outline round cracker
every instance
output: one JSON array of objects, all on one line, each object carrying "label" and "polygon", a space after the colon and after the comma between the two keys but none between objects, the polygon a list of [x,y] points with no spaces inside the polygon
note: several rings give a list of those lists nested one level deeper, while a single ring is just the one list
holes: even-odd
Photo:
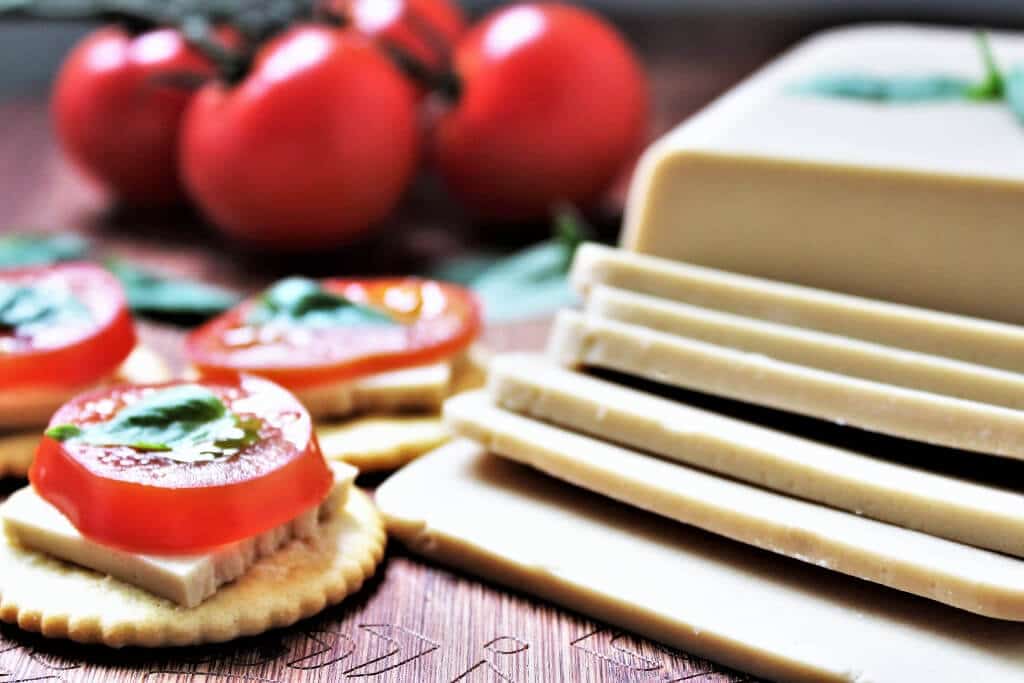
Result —
[{"label": "round cracker", "polygon": [[[40,423],[38,429],[20,430],[10,433],[0,433],[0,477],[25,477],[33,459],[42,430],[49,418],[49,414],[59,406],[51,406],[45,410],[45,416],[39,415]],[[173,378],[173,374],[169,366],[161,356],[151,349],[143,345],[138,345],[120,366],[115,377],[115,381],[138,384],[166,382]]]},{"label": "round cracker", "polygon": [[329,459],[345,462],[354,466],[362,472],[396,469],[443,444],[450,438],[450,433],[440,416],[399,415],[395,416],[370,416],[355,418],[339,422],[317,425],[317,434],[324,456]]},{"label": "round cracker", "polygon": [[295,541],[253,565],[239,580],[227,585],[198,607],[187,609],[118,580],[16,546],[9,541],[0,542],[0,619],[46,636],[115,647],[132,646],[155,647],[197,645],[259,634],[310,617],[358,590],[375,569],[383,555],[386,539],[383,523],[369,496],[354,487],[344,507],[322,523],[315,537]]}]

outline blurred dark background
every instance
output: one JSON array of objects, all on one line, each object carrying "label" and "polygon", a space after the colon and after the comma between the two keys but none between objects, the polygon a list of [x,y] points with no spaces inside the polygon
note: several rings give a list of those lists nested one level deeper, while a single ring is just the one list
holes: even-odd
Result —
[{"label": "blurred dark background", "polygon": [[[659,39],[678,41],[680,51],[686,51],[690,42],[705,41],[718,34],[707,27],[728,25],[731,29],[724,33],[732,40],[748,36],[753,43],[763,38],[762,31],[794,40],[807,33],[836,24],[860,21],[920,21],[1014,29],[1024,28],[1024,0],[588,0],[580,3],[597,8],[613,18],[630,34],[633,26],[649,20],[655,14],[670,27]],[[68,48],[89,27],[81,26],[47,26],[16,23],[0,24],[0,98],[45,92],[54,71]],[[496,0],[462,0],[463,7],[475,14],[502,3]]]}]

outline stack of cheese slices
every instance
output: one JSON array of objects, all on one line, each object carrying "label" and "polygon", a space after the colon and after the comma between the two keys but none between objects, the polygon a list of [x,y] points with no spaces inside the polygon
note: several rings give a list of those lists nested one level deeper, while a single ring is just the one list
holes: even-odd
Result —
[{"label": "stack of cheese slices", "polygon": [[[384,484],[376,496],[392,532],[417,551],[744,671],[778,680],[882,682],[1024,681],[1024,417],[1024,310],[1020,307],[1024,134],[1001,94],[981,103],[971,93],[1001,78],[998,65],[1024,61],[1024,36],[994,32],[986,42],[966,30],[899,25],[866,25],[827,31],[796,46],[653,144],[637,165],[627,205],[621,250],[588,245],[578,251],[572,275],[584,306],[557,316],[546,356],[511,355],[494,359],[488,389],[450,399],[444,410],[451,429],[466,438],[414,463]],[[650,677],[679,680],[679,675],[659,670]]]},{"label": "stack of cheese slices", "polygon": [[[577,253],[572,280],[585,302],[582,311],[563,311],[555,321],[546,357],[513,353],[492,360],[488,388],[449,399],[444,413],[453,432],[467,438],[408,467],[383,485],[377,498],[393,532],[417,550],[735,667],[779,679],[896,680],[967,680],[983,669],[987,680],[1024,680],[1024,616],[1024,495],[1011,489],[1024,451],[1024,328],[769,281],[586,244]],[[509,462],[523,463],[554,478],[544,477]]]}]

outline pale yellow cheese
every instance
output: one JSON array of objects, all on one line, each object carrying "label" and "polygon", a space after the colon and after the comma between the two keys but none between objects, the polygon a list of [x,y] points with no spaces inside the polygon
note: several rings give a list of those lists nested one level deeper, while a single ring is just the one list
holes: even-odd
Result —
[{"label": "pale yellow cheese", "polygon": [[1013,371],[1024,372],[1024,327],[896,304],[742,275],[635,253],[591,243],[577,249],[571,273],[572,284],[584,296],[598,286],[604,285],[750,318],[835,334],[897,348],[920,352]]},{"label": "pale yellow cheese", "polygon": [[342,506],[352,486],[358,470],[340,463],[331,463],[335,483],[328,497],[320,504],[285,523],[251,538],[224,546],[208,553],[186,556],[158,556],[132,553],[111,548],[83,537],[61,513],[28,486],[11,495],[3,507],[3,528],[9,539],[19,545],[111,576],[187,607],[194,607],[215,593],[218,587],[239,577],[258,560],[271,554],[292,540],[311,537],[325,514]]},{"label": "pale yellow cheese", "polygon": [[876,432],[954,448],[1024,459],[1024,412],[833,373],[775,360],[760,354],[741,351],[571,311],[562,311],[557,318],[549,342],[549,355],[565,366],[589,366],[609,369],[671,385],[854,426]]},{"label": "pale yellow cheese", "polygon": [[[664,644],[771,680],[866,683],[965,683],[1017,683],[1024,679],[1024,625],[985,618],[745,546],[634,509],[562,483],[507,460],[484,454],[480,446],[461,440],[429,454],[396,473],[377,489],[376,499],[392,534],[416,553],[573,609],[593,618],[649,637]],[[667,680],[681,680],[691,671],[653,671]]]},{"label": "pale yellow cheese", "polygon": [[448,395],[452,377],[451,363],[445,362],[405,369],[379,373],[355,380],[338,382],[292,391],[315,418],[339,417],[358,412],[398,412],[410,410],[437,410]]},{"label": "pale yellow cheese", "polygon": [[[586,434],[787,494],[963,543],[1024,557],[1024,495],[941,475],[825,445],[733,419],[554,366],[540,355],[509,354],[497,357],[492,365],[489,387],[490,399],[499,407]],[[880,452],[871,454],[884,457],[890,453]]]},{"label": "pale yellow cheese", "polygon": [[[630,250],[773,279],[1015,323],[1024,322],[1024,309],[1018,304],[1024,281],[1019,255],[1024,251],[1020,217],[1024,199],[1024,135],[1019,122],[1004,102],[941,101],[892,104],[793,94],[794,87],[814,77],[838,74],[923,77],[941,74],[980,81],[983,71],[973,30],[899,25],[866,25],[825,32],[808,40],[764,68],[664,137],[642,157],[631,187],[622,242]],[[1002,65],[1024,62],[1024,34],[992,32],[991,44]]]},{"label": "pale yellow cheese", "polygon": [[508,412],[492,405],[483,391],[460,395],[445,404],[445,417],[455,434],[480,442],[486,450],[531,466],[567,482],[620,501],[717,534],[773,552],[990,617],[1024,622],[1024,561],[796,499],[611,444]]},{"label": "pale yellow cheese", "polygon": [[601,285],[594,288],[586,299],[585,313],[747,352],[761,354],[774,359],[869,380],[1020,410],[1024,408],[1024,374],[881,345],[777,323],[761,321],[692,305],[661,299]]}]

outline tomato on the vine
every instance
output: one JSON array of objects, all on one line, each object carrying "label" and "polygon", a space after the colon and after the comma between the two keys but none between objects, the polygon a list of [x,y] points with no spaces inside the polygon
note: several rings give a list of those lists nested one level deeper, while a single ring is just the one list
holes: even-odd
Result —
[{"label": "tomato on the vine", "polygon": [[299,25],[278,36],[259,51],[248,74],[238,84],[211,83],[199,90],[185,115],[181,143],[181,171],[190,194],[213,223],[229,235],[258,246],[289,250],[336,246],[358,238],[395,208],[416,167],[418,138],[416,89],[368,38],[352,30],[340,30],[324,26]]},{"label": "tomato on the vine", "polygon": [[466,21],[461,9],[451,0],[333,0],[340,13],[349,20],[354,28],[367,36],[388,41],[403,49],[427,66],[438,68],[442,67],[455,42],[466,29]]},{"label": "tomato on the vine", "polygon": [[461,86],[454,103],[436,124],[435,153],[439,169],[453,193],[480,216],[505,220],[527,219],[544,216],[555,202],[587,203],[596,199],[611,184],[642,146],[648,129],[649,93],[642,69],[627,43],[608,23],[583,9],[556,3],[526,3],[499,10],[469,31],[457,45],[454,57],[454,69]]},{"label": "tomato on the vine", "polygon": [[173,203],[182,197],[177,164],[178,137],[181,118],[191,98],[190,91],[160,81],[163,76],[174,73],[213,75],[210,62],[188,46],[177,30],[159,29],[135,35],[113,25],[94,32],[75,47],[62,66],[55,85],[53,111],[58,136],[64,150],[81,170],[121,200],[133,204],[149,205]]}]

